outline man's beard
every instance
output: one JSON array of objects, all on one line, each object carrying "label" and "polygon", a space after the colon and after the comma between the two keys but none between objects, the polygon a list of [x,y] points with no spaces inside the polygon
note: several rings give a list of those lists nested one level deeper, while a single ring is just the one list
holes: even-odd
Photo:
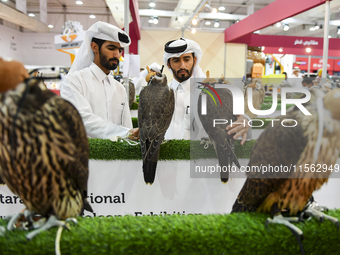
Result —
[{"label": "man's beard", "polygon": [[[119,59],[115,58],[106,59],[108,58],[105,55],[101,54],[101,51],[99,51],[100,60],[100,64],[105,68],[108,70],[115,70],[119,64]],[[116,63],[111,63],[109,62],[113,60],[115,60],[118,62]]]},{"label": "man's beard", "polygon": [[[183,82],[189,79],[192,76],[194,65],[190,70],[189,72],[187,69],[181,69],[176,72],[175,73],[175,69],[174,71],[170,65],[170,67],[171,69],[175,78],[180,82]],[[186,72],[186,74],[179,74],[180,71],[182,71],[185,70]]]}]

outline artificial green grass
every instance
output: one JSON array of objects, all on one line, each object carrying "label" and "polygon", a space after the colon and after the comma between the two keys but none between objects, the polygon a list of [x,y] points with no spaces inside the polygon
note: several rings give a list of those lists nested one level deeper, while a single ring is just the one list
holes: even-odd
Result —
[{"label": "artificial green grass", "polygon": [[[261,106],[261,110],[267,110],[271,108],[272,106],[272,104],[262,104]],[[277,107],[275,111],[280,111],[281,109],[281,104],[279,103],[278,102]],[[286,107],[287,111],[290,107],[294,106],[294,104],[287,104]]]},{"label": "artificial green grass", "polygon": [[130,118],[132,119],[132,122],[133,128],[137,128],[138,126],[138,119],[139,118],[135,117]]},{"label": "artificial green grass", "polygon": [[[264,103],[272,103],[272,98],[265,98],[264,101]],[[281,103],[281,99],[279,99],[278,98],[277,103]]]},{"label": "artificial green grass", "polygon": [[[103,139],[89,138],[90,152],[90,159],[101,160],[141,160],[142,156],[141,152],[140,145],[131,146],[126,142],[113,142],[107,139]],[[159,160],[179,160],[202,159],[217,158],[216,154],[212,145],[206,150],[200,142],[201,141],[179,140],[171,140],[161,145],[159,156]],[[235,143],[235,153],[238,158],[249,158],[250,156],[251,149],[256,140],[252,140],[247,142],[242,146],[238,140]]]},{"label": "artificial green grass", "polygon": [[130,110],[138,110],[138,103],[133,102],[131,107]]},{"label": "artificial green grass", "polygon": [[[299,248],[296,239],[284,225],[269,225],[265,227],[266,220],[269,215],[257,213],[239,213],[237,214],[215,215],[180,215],[158,216],[148,216],[136,217],[132,216],[118,217],[112,217],[78,218],[78,225],[72,226],[71,231],[63,230],[60,246],[62,255],[69,255],[84,254],[88,255],[115,254],[133,255],[158,254],[219,254],[259,254],[300,254]],[[28,232],[21,230],[7,231],[4,236],[0,238],[0,250],[2,255],[11,255],[15,254],[28,255],[54,254],[54,244],[57,227],[40,234],[30,241],[26,241],[25,236]],[[321,225],[317,220],[313,219],[304,223],[293,223],[305,233],[303,243],[306,254],[339,254],[340,248],[340,239],[339,232],[331,222],[325,220]],[[330,210],[328,214],[340,219],[340,210]],[[5,226],[7,222],[0,220],[0,225]]]}]

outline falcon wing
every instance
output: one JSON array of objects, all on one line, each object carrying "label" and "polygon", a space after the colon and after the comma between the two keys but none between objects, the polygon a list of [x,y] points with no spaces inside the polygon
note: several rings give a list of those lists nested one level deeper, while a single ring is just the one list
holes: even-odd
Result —
[{"label": "falcon wing", "polygon": [[[210,88],[205,88],[207,94],[205,94],[207,103],[207,114],[205,115],[202,114],[201,109],[202,96],[204,92],[201,93],[198,100],[198,114],[204,128],[206,132],[213,141],[218,158],[219,164],[221,168],[230,166],[234,163],[240,168],[240,165],[236,156],[233,150],[233,146],[235,142],[232,135],[227,135],[226,127],[232,122],[236,122],[236,116],[233,115],[233,101],[231,92],[227,89],[215,89],[221,100],[222,104],[216,99],[217,95]],[[228,181],[228,172],[221,171],[221,181],[224,183]],[[229,121],[227,124],[219,124],[214,127],[213,124],[215,119],[221,119]],[[214,98],[213,100],[212,95]]]},{"label": "falcon wing", "polygon": [[[274,127],[268,126],[260,136],[253,146],[248,167],[256,166],[252,169],[259,169],[259,167],[267,166],[280,167],[281,165],[291,167],[291,172],[285,173],[280,172],[271,174],[269,178],[263,178],[264,176],[268,177],[268,174],[262,174],[262,172],[251,172],[247,173],[247,179],[236,200],[233,206],[232,212],[251,211],[256,211],[268,196],[280,189],[282,185],[290,179],[284,178],[290,176],[302,153],[307,143],[307,139],[304,134],[302,127],[298,125],[292,128],[284,127],[278,121],[274,123]],[[291,111],[287,117],[281,117],[280,122],[284,119],[294,119],[298,121],[300,120],[298,111]],[[266,208],[270,210],[272,208]]]},{"label": "falcon wing", "polygon": [[164,138],[165,133],[169,126],[171,121],[174,109],[174,94],[173,90],[166,87],[152,86],[148,86],[141,90],[138,113],[138,124],[139,128],[141,149],[143,157],[143,169],[145,182],[152,184],[154,181],[160,146]]}]

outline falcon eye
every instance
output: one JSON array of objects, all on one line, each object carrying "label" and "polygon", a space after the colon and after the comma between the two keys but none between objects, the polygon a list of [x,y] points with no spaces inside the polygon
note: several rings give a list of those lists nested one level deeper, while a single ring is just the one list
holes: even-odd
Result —
[{"label": "falcon eye", "polygon": [[156,74],[158,77],[162,77],[162,74],[157,72]]}]

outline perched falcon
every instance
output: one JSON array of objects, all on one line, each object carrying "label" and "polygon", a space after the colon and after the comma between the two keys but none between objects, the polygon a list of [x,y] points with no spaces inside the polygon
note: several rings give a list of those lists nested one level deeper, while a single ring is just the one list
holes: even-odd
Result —
[{"label": "perched falcon", "polygon": [[138,122],[141,150],[143,158],[143,171],[146,184],[154,182],[160,146],[164,138],[164,136],[170,124],[174,110],[174,91],[167,86],[167,79],[165,75],[161,73],[155,73],[149,81],[147,86],[142,89],[139,99],[138,116]]},{"label": "perched falcon", "polygon": [[261,105],[264,101],[265,95],[265,91],[260,80],[261,79],[253,79],[252,83],[248,84],[250,85],[245,86],[245,114],[246,114],[252,119],[257,118],[257,115],[252,113],[249,109],[248,106],[248,90],[247,90],[249,87],[252,88],[252,93],[253,107],[258,110],[262,109],[261,108]]},{"label": "perched falcon", "polygon": [[[230,166],[234,163],[240,169],[240,165],[236,156],[234,153],[233,148],[235,141],[232,135],[228,135],[226,128],[230,123],[236,121],[236,117],[233,113],[233,100],[231,92],[227,89],[221,88],[215,88],[213,87],[216,82],[216,80],[212,78],[207,78],[200,84],[204,86],[201,87],[202,91],[199,96],[198,101],[198,115],[204,129],[213,143],[218,158],[219,164],[221,168]],[[204,93],[206,97],[206,115],[202,114],[201,106],[202,96]],[[229,173],[221,171],[220,176],[222,182],[225,183],[228,181]],[[229,122],[226,124],[219,124],[214,127],[213,125],[214,119],[224,119]]]},{"label": "perched falcon", "polygon": [[[0,139],[1,143],[0,150],[0,174],[11,191],[19,196],[31,214],[39,214],[50,219],[45,223],[54,226],[64,224],[60,221],[82,214],[84,209],[93,211],[86,199],[87,193],[89,149],[87,136],[80,116],[75,107],[46,88],[41,79],[33,78],[23,83],[19,84],[16,88],[0,94]],[[27,237],[31,238],[41,230],[39,229],[30,233]],[[13,229],[13,221],[9,221],[8,229]]]},{"label": "perched falcon", "polygon": [[[132,80],[129,79],[129,107],[131,110],[132,105],[135,101],[135,86]],[[124,79],[122,82],[122,85],[126,86],[124,84]]]},{"label": "perched falcon", "polygon": [[[289,209],[290,215],[295,215],[303,209],[313,192],[318,189],[327,181],[329,176],[335,168],[335,164],[339,155],[340,147],[340,89],[336,89],[325,94],[321,90],[311,90],[311,100],[303,106],[313,115],[305,115],[302,111],[295,107],[284,116],[280,116],[280,121],[274,122],[274,127],[268,126],[260,136],[252,149],[250,160],[248,166],[257,169],[264,169],[263,166],[271,166],[280,169],[286,168],[273,173],[265,172],[247,172],[247,179],[232,208],[232,212],[270,212],[278,217],[283,209]],[[285,223],[293,232],[295,226],[287,222]],[[293,126],[297,123],[296,127],[285,127],[280,123],[285,119],[284,126]],[[324,217],[336,223],[337,221],[326,215]],[[303,233],[298,231],[298,236]],[[275,219],[269,222],[275,222]]]}]

